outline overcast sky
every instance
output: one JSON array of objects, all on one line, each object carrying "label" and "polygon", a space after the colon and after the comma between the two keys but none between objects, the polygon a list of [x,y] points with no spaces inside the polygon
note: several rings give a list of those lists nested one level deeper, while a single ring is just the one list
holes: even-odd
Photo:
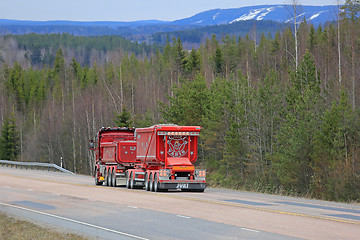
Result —
[{"label": "overcast sky", "polygon": [[[198,0],[0,0],[0,19],[31,20],[61,20],[84,21],[124,21],[147,20],[153,19],[162,20],[174,20],[189,17],[203,11],[219,8],[235,8],[254,5],[290,4],[291,0]],[[303,5],[336,5],[338,0],[298,0]],[[343,2],[346,0],[339,0]]]}]

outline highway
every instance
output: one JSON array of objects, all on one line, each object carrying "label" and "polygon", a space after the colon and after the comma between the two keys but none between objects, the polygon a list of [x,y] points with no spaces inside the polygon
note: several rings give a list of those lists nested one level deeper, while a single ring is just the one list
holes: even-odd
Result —
[{"label": "highway", "polygon": [[92,239],[359,239],[360,233],[360,205],[330,202],[230,190],[207,188],[204,193],[176,192],[165,192],[157,193],[140,190],[131,190],[120,187],[115,188],[102,186],[95,186],[93,178],[86,176],[51,172],[0,167],[0,211],[45,226],[86,236]]}]

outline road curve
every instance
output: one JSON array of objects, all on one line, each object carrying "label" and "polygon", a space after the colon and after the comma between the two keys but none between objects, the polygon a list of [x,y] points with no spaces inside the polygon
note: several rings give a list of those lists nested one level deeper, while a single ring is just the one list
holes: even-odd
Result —
[{"label": "road curve", "polygon": [[130,190],[123,188],[114,188],[102,186],[94,186],[92,178],[87,176],[0,167],[0,210],[12,214],[43,224],[57,227],[82,234],[92,238],[115,239],[357,239],[360,234],[360,205],[329,202],[245,192],[209,188],[203,193],[172,192],[160,193],[147,192],[143,190]]}]

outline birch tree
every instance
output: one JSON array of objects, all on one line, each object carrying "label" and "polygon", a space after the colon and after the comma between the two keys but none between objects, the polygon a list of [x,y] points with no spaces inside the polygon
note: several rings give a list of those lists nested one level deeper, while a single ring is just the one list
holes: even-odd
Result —
[{"label": "birch tree", "polygon": [[301,13],[300,0],[290,0],[291,7],[290,14],[291,14],[294,25],[294,32],[295,50],[295,64],[296,70],[298,67],[299,58],[298,55],[299,55],[298,52],[299,47],[298,46],[298,25],[299,23],[298,18],[301,16],[300,11]]}]

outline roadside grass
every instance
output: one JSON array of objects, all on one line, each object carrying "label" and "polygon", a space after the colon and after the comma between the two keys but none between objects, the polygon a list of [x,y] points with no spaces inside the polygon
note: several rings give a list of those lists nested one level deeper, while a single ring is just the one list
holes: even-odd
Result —
[{"label": "roadside grass", "polygon": [[3,240],[35,240],[33,239],[42,240],[85,240],[88,239],[74,234],[66,233],[62,233],[47,228],[41,227],[35,224],[26,221],[18,220],[5,214],[0,212],[0,239]]}]

